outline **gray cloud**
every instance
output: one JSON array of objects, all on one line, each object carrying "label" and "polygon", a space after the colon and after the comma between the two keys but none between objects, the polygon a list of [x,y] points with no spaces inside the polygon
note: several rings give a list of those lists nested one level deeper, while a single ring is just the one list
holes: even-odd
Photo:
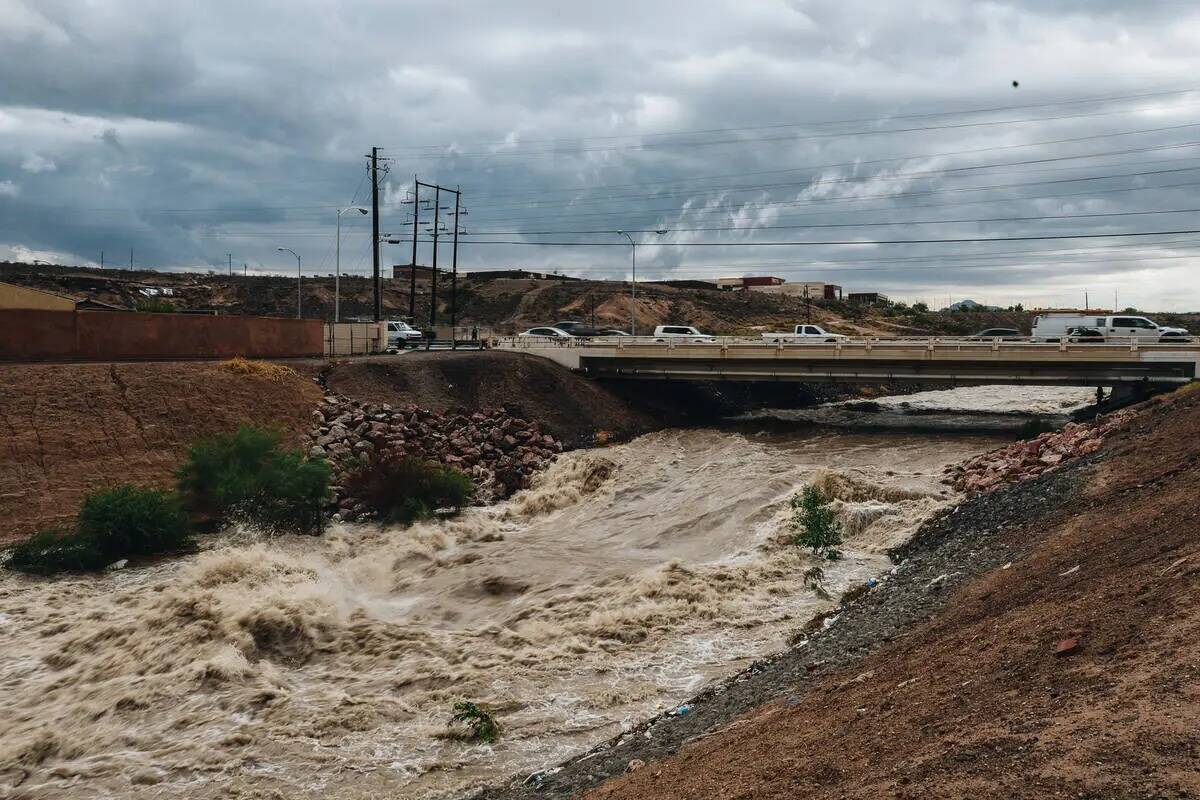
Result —
[{"label": "gray cloud", "polygon": [[[1200,214],[1034,220],[1014,218],[1197,208],[1199,128],[1088,138],[1196,122],[1200,93],[1040,107],[1063,101],[1185,88],[1197,65],[1200,14],[1190,4],[1133,0],[883,3],[860,0],[576,4],[535,0],[507,3],[424,3],[214,2],[193,5],[131,0],[88,6],[64,0],[0,0],[0,188],[0,245],[88,261],[133,247],[140,263],[171,268],[219,266],[227,251],[261,269],[285,269],[274,248],[293,246],[313,272],[332,269],[334,207],[366,199],[362,156],[372,144],[383,146],[390,162],[384,231],[403,230],[407,207],[399,202],[413,174],[464,188],[471,238],[619,243],[615,229],[671,228],[665,241],[649,233],[639,253],[639,277],[694,276],[746,271],[813,277],[914,298],[986,293],[993,302],[1062,303],[1088,288],[1161,309],[1200,306],[1194,274],[1197,236],[858,246],[739,247],[753,241],[973,238],[1200,228]],[[464,244],[460,256],[468,268],[526,266],[608,276],[625,275],[629,248]],[[343,268],[361,271],[368,265],[369,219],[344,220]],[[689,231],[681,229],[819,224],[843,227]],[[989,114],[912,117],[937,112],[1011,106]],[[408,247],[389,246],[386,259],[406,262]],[[665,243],[718,242],[722,247],[659,246]],[[1114,155],[1017,164],[1093,153]],[[994,220],[933,225],[922,220]]]}]

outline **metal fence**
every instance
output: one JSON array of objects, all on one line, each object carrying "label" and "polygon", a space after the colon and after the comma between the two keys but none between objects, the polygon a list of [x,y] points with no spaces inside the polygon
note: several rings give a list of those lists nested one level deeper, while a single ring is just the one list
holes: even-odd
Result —
[{"label": "metal fence", "polygon": [[383,352],[387,347],[386,322],[370,323],[340,323],[324,325],[324,353],[326,357],[361,355]]}]

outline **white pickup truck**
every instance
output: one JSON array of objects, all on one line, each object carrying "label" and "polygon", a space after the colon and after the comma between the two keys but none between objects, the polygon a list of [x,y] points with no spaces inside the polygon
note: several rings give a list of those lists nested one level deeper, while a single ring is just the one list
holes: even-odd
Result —
[{"label": "white pickup truck", "polygon": [[1152,342],[1167,342],[1190,341],[1188,329],[1162,326],[1143,316],[1116,315],[1112,316],[1099,316],[1076,313],[1052,313],[1037,316],[1032,326],[1032,339],[1042,342],[1057,342],[1064,338],[1071,340],[1072,329],[1086,329],[1093,334],[1087,340],[1106,340],[1123,341],[1138,340]]},{"label": "white pickup truck", "polygon": [[811,342],[835,342],[839,340],[849,338],[843,335],[826,331],[821,326],[812,324],[797,324],[792,332],[765,332],[761,334],[764,341],[768,343]]},{"label": "white pickup truck", "polygon": [[660,325],[655,328],[653,336],[656,342],[664,342],[672,340],[695,343],[713,343],[717,341],[716,337],[701,332],[694,327],[686,326]]}]

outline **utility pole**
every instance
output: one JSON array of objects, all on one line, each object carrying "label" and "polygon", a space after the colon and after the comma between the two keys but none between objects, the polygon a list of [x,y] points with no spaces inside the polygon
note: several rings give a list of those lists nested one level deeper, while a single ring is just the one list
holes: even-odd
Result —
[{"label": "utility pole", "polygon": [[100,254],[100,264],[102,271],[105,267],[105,255],[103,249]]},{"label": "utility pole", "polygon": [[374,299],[374,320],[379,323],[383,318],[380,266],[379,204],[378,157],[379,147],[371,147],[370,163],[372,198],[372,243],[373,265]]},{"label": "utility pole", "polygon": [[227,253],[228,262],[229,268],[229,276],[232,276],[232,253]]},{"label": "utility pole", "polygon": [[132,247],[130,250],[130,271],[133,271],[134,267],[134,251]]},{"label": "utility pole", "polygon": [[413,221],[412,246],[412,254],[410,266],[409,320],[410,324],[415,326],[416,321],[415,314],[416,271],[417,263],[418,232],[420,203],[419,192],[421,185],[414,173]]},{"label": "utility pole", "polygon": [[436,187],[435,190],[433,234],[433,248],[431,282],[430,321],[431,334],[435,331],[436,321],[437,294],[438,248],[440,200],[440,187]]},{"label": "utility pole", "polygon": [[459,229],[459,224],[461,193],[459,186],[455,193],[454,231],[453,236],[452,259],[451,313],[451,330],[452,350],[456,348],[457,297],[457,256]]}]

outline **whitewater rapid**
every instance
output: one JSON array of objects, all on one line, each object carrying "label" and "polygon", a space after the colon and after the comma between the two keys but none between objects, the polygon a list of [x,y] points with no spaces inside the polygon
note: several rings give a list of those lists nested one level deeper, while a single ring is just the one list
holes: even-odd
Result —
[{"label": "whitewater rapid", "polygon": [[[405,529],[335,524],[324,537],[263,538],[242,529],[209,538],[198,555],[98,576],[43,580],[4,574],[0,579],[0,704],[7,720],[0,732],[0,790],[47,798],[159,797],[416,798],[454,794],[513,773],[541,769],[689,696],[702,685],[776,649],[828,602],[802,586],[799,576],[814,559],[786,543],[789,498],[806,483],[818,482],[831,496],[848,533],[842,561],[822,564],[832,597],[889,568],[885,552],[953,498],[938,479],[944,466],[997,445],[995,437],[837,432],[799,428],[782,432],[744,428],[656,432],[620,446],[564,454],[528,490],[500,505]],[[487,703],[506,729],[496,745],[470,744],[446,735],[451,705],[462,698]]]}]

